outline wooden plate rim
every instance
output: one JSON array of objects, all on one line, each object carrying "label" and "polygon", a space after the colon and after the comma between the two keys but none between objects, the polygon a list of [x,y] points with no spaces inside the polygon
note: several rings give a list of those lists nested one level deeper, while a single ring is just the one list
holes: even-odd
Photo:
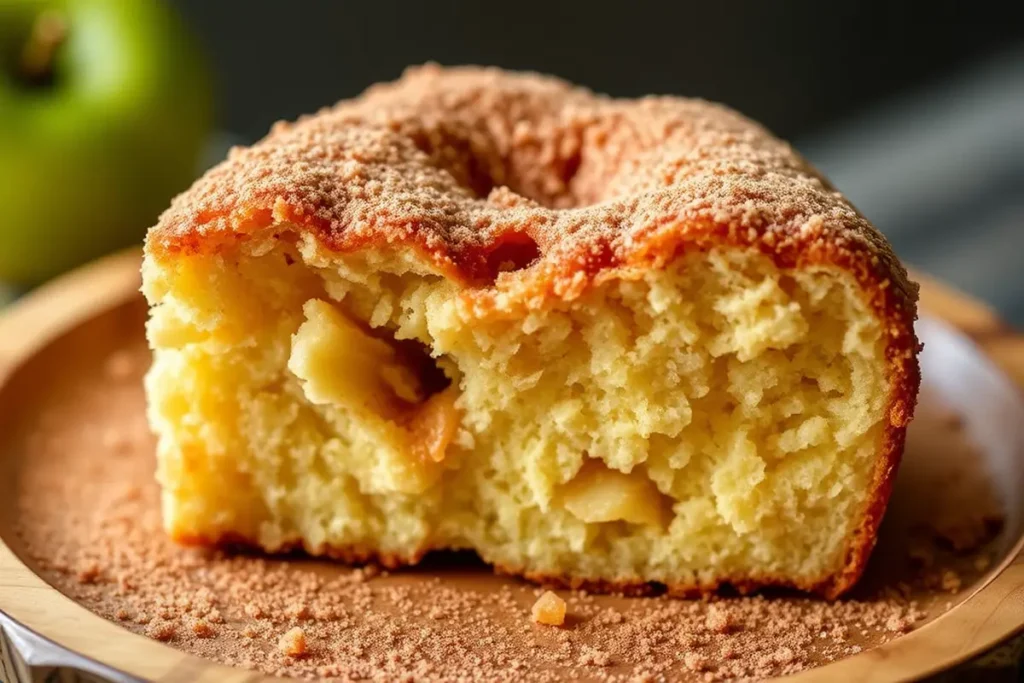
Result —
[{"label": "wooden plate rim", "polygon": [[[131,632],[96,615],[58,591],[27,567],[0,538],[0,610],[34,633],[84,657],[136,677],[158,681],[222,681],[230,683],[280,680],[206,660]],[[867,651],[790,677],[795,681],[857,680],[894,681],[917,678],[948,668],[980,654],[1024,630],[1024,538],[1020,539],[985,583],[959,605],[918,630]],[[20,364],[58,335],[127,300],[139,287],[139,251],[133,249],[91,263],[40,288],[0,315],[0,387]],[[922,285],[922,310],[955,326],[973,340],[997,366],[1011,378],[1019,389],[1024,388],[1024,336],[1007,327],[983,304],[925,276],[915,276]]]}]

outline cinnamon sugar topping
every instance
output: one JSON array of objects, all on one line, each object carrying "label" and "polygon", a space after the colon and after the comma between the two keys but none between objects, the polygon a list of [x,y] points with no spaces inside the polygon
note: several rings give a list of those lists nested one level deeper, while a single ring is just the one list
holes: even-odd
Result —
[{"label": "cinnamon sugar topping", "polygon": [[[446,69],[429,64],[296,123],[279,123],[265,139],[250,148],[238,148],[175,201],[148,236],[147,251],[157,258],[178,253],[214,250],[236,243],[236,237],[280,224],[337,252],[365,247],[410,247],[455,281],[496,281],[508,300],[524,301],[546,290],[568,297],[604,269],[667,258],[682,244],[753,244],[790,266],[827,261],[854,271],[887,301],[879,305],[908,325],[913,319],[917,291],[882,236],[787,144],[729,108],[698,100],[669,97],[620,100],[599,96],[555,78],[470,67]],[[505,259],[491,257],[510,242],[534,249],[538,258],[511,277],[498,277]]]}]

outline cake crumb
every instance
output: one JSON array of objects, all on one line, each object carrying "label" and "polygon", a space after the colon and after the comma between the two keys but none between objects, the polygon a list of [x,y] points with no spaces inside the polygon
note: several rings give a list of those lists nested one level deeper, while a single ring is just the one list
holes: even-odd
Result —
[{"label": "cake crumb", "polygon": [[290,618],[302,621],[308,620],[311,615],[308,605],[301,602],[295,602],[288,606],[286,613]]},{"label": "cake crumb", "polygon": [[191,623],[191,629],[193,634],[200,638],[209,638],[215,635],[215,630],[210,623],[203,619],[197,619]]},{"label": "cake crumb", "polygon": [[608,653],[588,646],[584,646],[578,661],[580,665],[587,666],[592,666],[605,667],[611,665],[611,658]]},{"label": "cake crumb", "polygon": [[282,635],[278,642],[278,648],[281,653],[290,657],[302,657],[308,653],[306,638],[304,630],[298,627],[294,627]]},{"label": "cake crumb", "polygon": [[707,657],[699,653],[693,652],[689,652],[684,655],[684,664],[687,669],[695,672],[704,671],[707,667]]},{"label": "cake crumb", "polygon": [[564,624],[566,611],[566,604],[564,600],[551,591],[545,591],[534,604],[532,608],[532,618],[534,622],[541,624],[556,626],[561,626]]},{"label": "cake crumb", "polygon": [[888,631],[900,633],[906,632],[911,629],[913,622],[906,617],[896,615],[892,615],[885,621],[885,627]]},{"label": "cake crumb", "polygon": [[733,624],[728,614],[724,609],[713,604],[709,606],[705,621],[706,627],[714,633],[723,634],[727,633],[733,629]]},{"label": "cake crumb", "polygon": [[150,622],[146,630],[146,634],[150,637],[159,641],[167,641],[172,639],[177,631],[174,624],[166,620],[156,620]]}]

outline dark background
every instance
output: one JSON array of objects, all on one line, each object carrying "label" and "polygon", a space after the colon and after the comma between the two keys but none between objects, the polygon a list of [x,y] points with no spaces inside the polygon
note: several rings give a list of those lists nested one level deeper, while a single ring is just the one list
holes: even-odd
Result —
[{"label": "dark background", "polygon": [[216,70],[221,128],[244,143],[259,138],[274,120],[293,117],[357,93],[375,81],[395,79],[406,65],[432,60],[445,64],[475,63],[548,72],[618,97],[662,93],[698,96],[731,104],[793,142],[886,233],[903,258],[993,303],[1014,322],[1024,324],[1024,118],[1024,2],[827,2],[806,0],[727,2],[426,2],[298,0],[248,0],[244,1],[174,0],[202,39]]},{"label": "dark background", "polygon": [[373,82],[395,79],[405,66],[431,60],[446,64],[475,63],[547,72],[619,97],[655,93],[690,95],[724,102],[761,121],[783,137],[792,138],[854,115],[872,103],[913,86],[939,80],[951,70],[1024,39],[1019,3],[861,1],[833,2],[814,0],[722,2],[649,2],[603,3],[582,1],[516,2],[423,2],[308,0],[246,0],[242,2],[175,0],[200,34],[218,70],[224,125],[247,138],[259,137],[276,119],[293,117],[358,93]]}]

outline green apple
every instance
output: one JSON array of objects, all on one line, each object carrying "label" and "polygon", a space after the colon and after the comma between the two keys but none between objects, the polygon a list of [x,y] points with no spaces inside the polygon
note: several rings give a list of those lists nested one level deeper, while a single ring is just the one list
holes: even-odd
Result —
[{"label": "green apple", "polygon": [[200,51],[173,10],[161,0],[0,0],[0,280],[23,285],[35,284],[77,264],[127,244],[138,243],[173,195],[184,189],[199,170],[199,157],[210,128],[212,103],[210,82]]}]

